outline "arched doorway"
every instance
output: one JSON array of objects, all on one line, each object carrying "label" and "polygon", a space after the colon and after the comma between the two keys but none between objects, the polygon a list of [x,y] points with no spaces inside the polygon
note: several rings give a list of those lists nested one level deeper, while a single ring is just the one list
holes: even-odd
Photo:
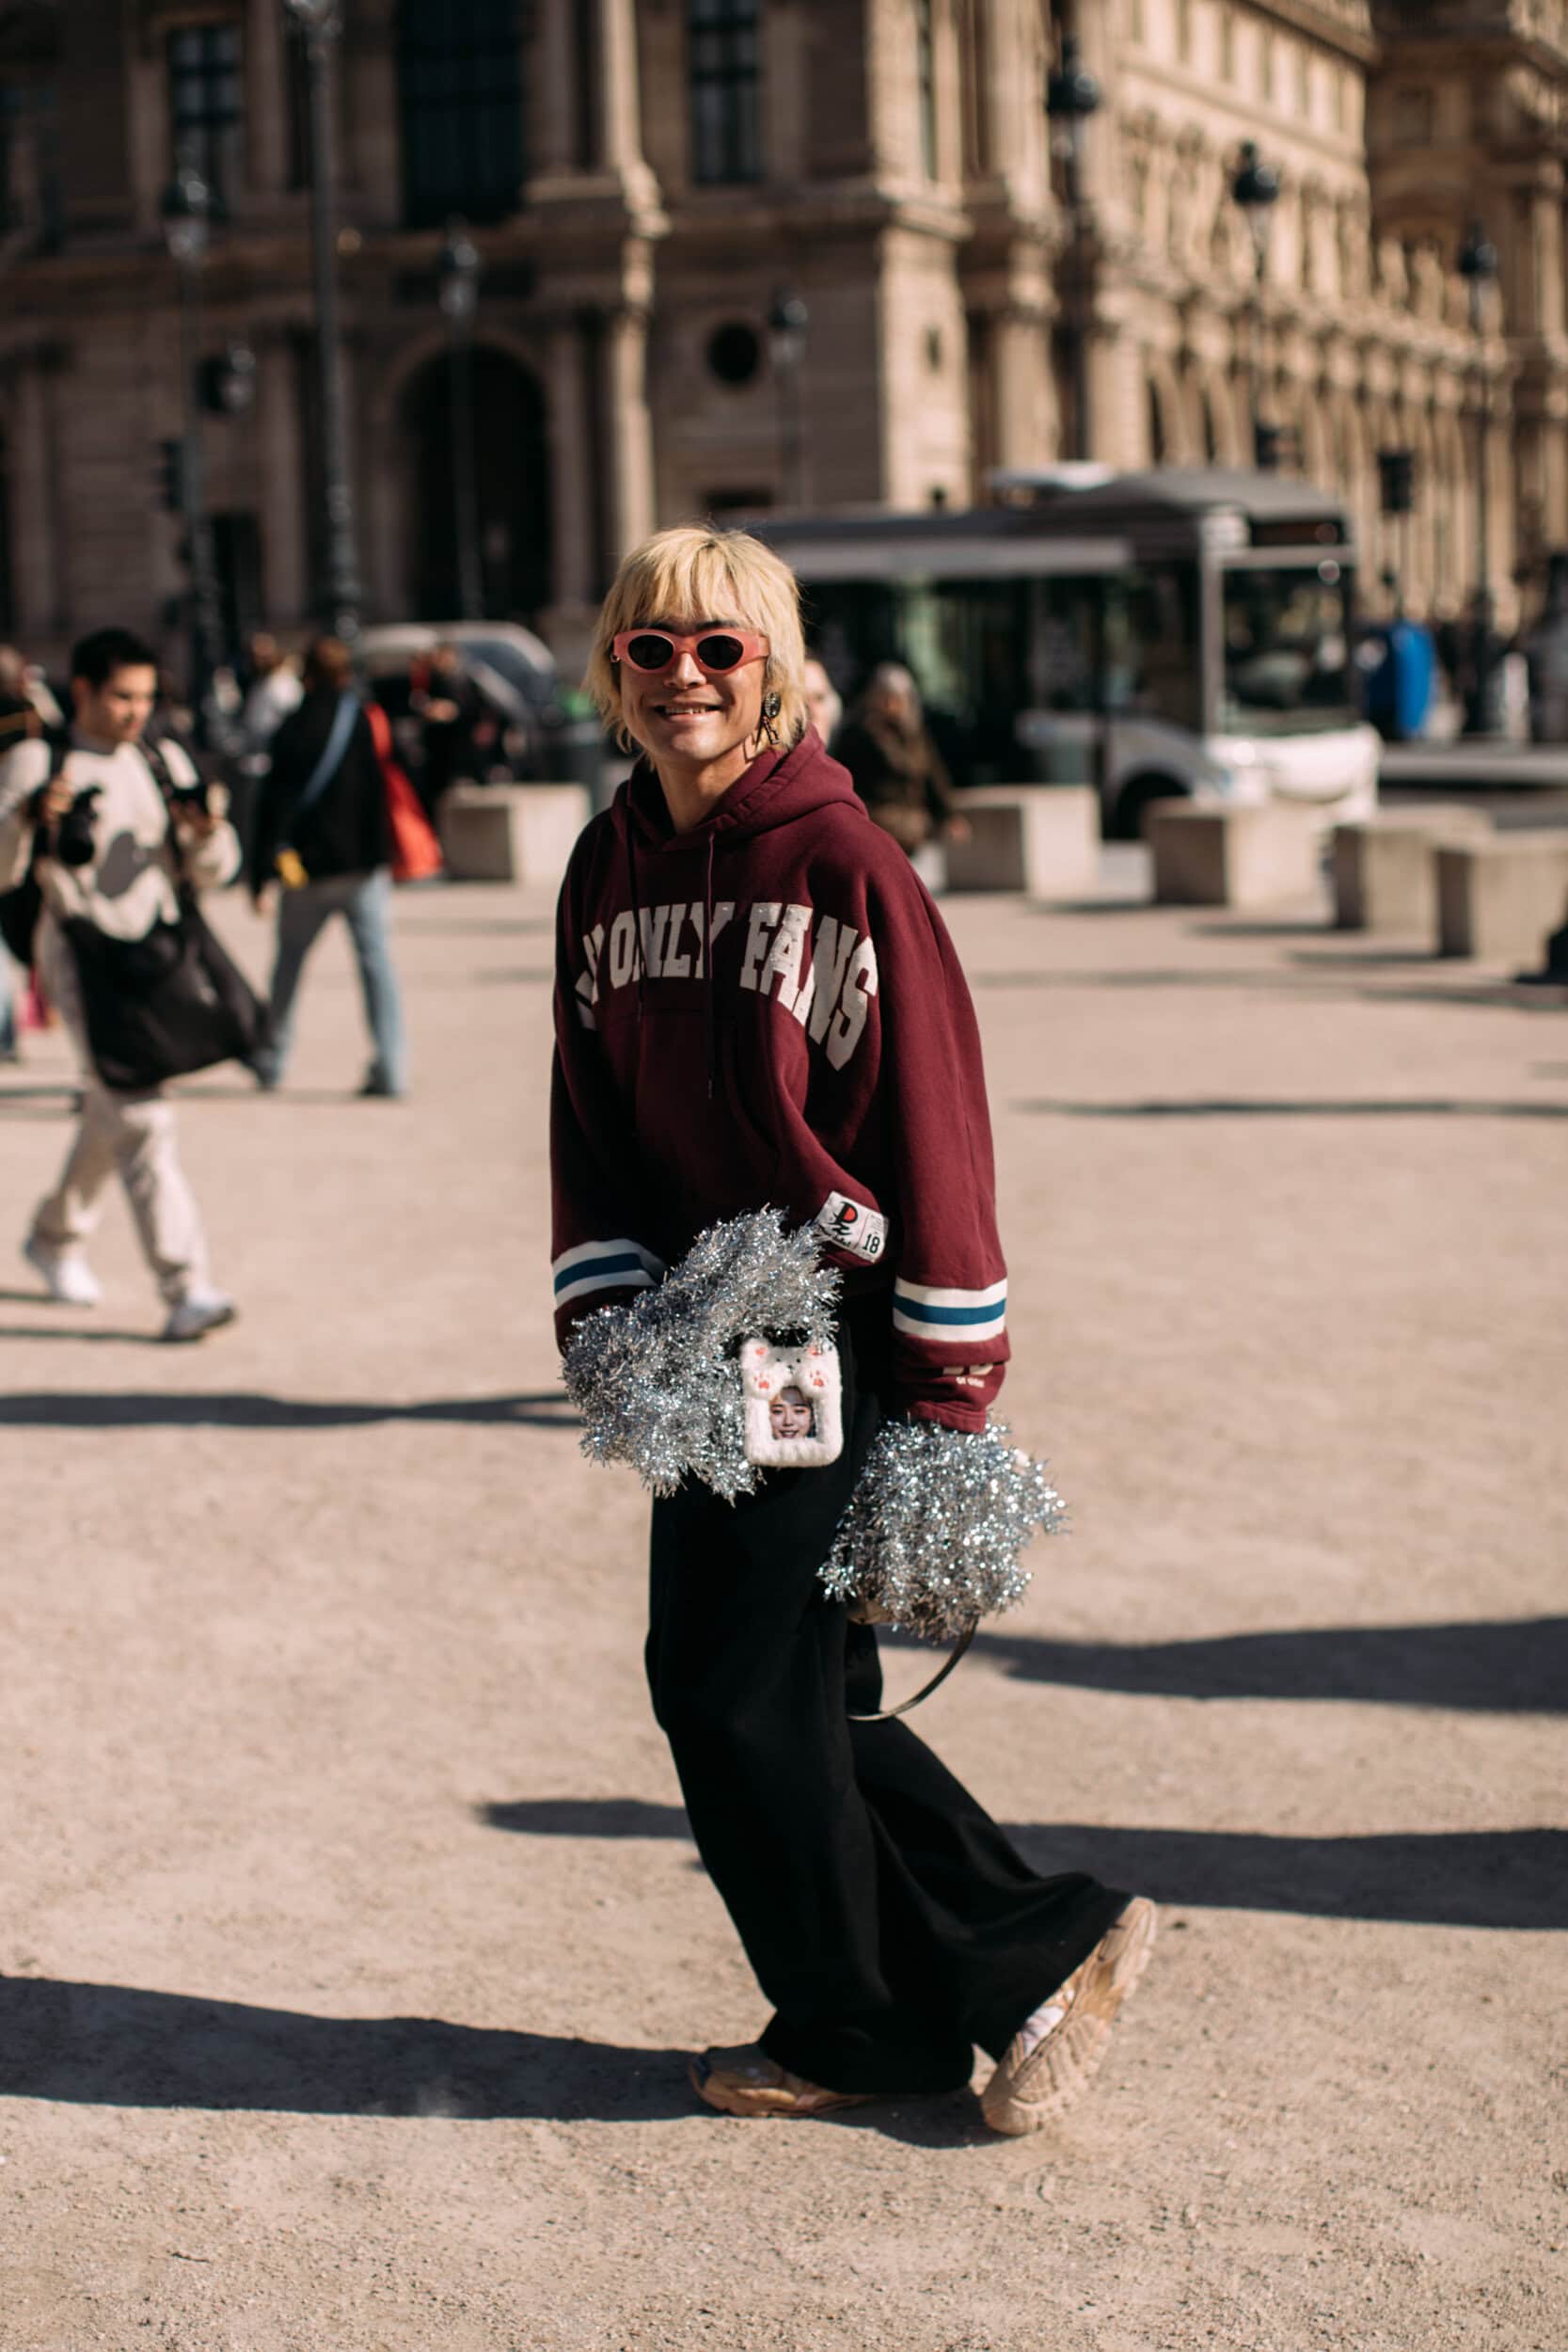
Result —
[{"label": "arched doorway", "polygon": [[[474,460],[483,613],[477,617],[531,620],[548,604],[551,592],[551,507],[543,393],[536,378],[503,350],[481,343],[471,352]],[[459,617],[451,356],[443,351],[418,368],[402,393],[400,421],[407,519],[405,568],[411,617],[436,620]]]}]

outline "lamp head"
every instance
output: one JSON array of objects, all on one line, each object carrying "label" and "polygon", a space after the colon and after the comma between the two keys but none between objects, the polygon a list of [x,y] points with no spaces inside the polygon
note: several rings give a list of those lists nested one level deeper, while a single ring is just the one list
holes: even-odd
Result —
[{"label": "lamp head", "polygon": [[767,318],[770,353],[776,368],[786,369],[798,366],[804,357],[809,323],[809,310],[803,300],[781,289],[775,294]]},{"label": "lamp head", "polygon": [[1237,168],[1231,183],[1231,194],[1245,218],[1260,267],[1266,251],[1273,210],[1281,191],[1278,171],[1261,158],[1257,143],[1249,139],[1243,144]]},{"label": "lamp head", "polygon": [[447,316],[455,326],[472,320],[477,305],[481,258],[462,220],[450,221],[437,263],[437,274],[440,306]]},{"label": "lamp head", "polygon": [[182,268],[197,268],[205,258],[210,243],[211,196],[206,182],[192,164],[182,164],[165,191],[161,204],[161,218],[166,246],[171,258]]}]

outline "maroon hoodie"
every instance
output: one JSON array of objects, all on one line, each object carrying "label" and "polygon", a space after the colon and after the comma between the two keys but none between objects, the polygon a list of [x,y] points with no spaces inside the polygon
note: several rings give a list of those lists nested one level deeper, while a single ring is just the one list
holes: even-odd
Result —
[{"label": "maroon hoodie", "polygon": [[771,1204],[819,1227],[850,1293],[886,1293],[902,1404],[913,1416],[979,1429],[1007,1358],[1005,1268],[995,1228],[993,1164],[978,1031],[961,970],[942,919],[901,850],[868,818],[847,775],[811,730],[788,753],[758,758],[693,831],[675,834],[656,774],[642,762],[576,846],[559,903],[552,1143],[556,1321],[561,1343],[582,1314],[656,1282],[707,1224]]}]

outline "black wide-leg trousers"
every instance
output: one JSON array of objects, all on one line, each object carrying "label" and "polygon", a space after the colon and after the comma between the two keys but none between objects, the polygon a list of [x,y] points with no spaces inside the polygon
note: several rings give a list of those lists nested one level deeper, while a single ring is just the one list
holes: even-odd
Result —
[{"label": "black wide-leg trousers", "polygon": [[886,1350],[878,1327],[852,1312],[839,1337],[845,1375],[845,1451],[832,1467],[766,1473],[756,1492],[728,1504],[698,1486],[654,1504],[647,1670],[657,1716],[670,1741],[696,1843],[775,2013],[761,2040],[776,2061],[816,2084],[847,2091],[944,2091],[968,2082],[975,2043],[998,2058],[1024,2020],[1091,1951],[1128,1899],[1081,1872],[1042,1878],[1029,1868],[979,1804],[903,1723],[851,1724],[881,1704],[877,1638],[825,1595],[816,1576],[881,1418]]}]

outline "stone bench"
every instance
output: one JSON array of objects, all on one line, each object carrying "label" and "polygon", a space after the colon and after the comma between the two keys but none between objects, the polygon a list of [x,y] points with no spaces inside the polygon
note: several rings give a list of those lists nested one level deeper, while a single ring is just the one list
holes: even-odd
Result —
[{"label": "stone bench", "polygon": [[1020,785],[978,787],[959,793],[955,806],[971,830],[968,840],[948,839],[945,844],[947,884],[949,891],[1022,891],[1042,900],[1070,900],[1092,895],[1098,883],[1100,847],[1098,794],[1088,787]]},{"label": "stone bench", "polygon": [[1181,802],[1155,802],[1148,812],[1147,835],[1152,851],[1155,902],[1253,908],[1316,896],[1321,884],[1321,834],[1312,810],[1276,803],[1219,809],[1195,807]]},{"label": "stone bench", "polygon": [[1331,867],[1338,929],[1380,931],[1435,940],[1437,926],[1437,851],[1441,846],[1461,847],[1492,836],[1491,818],[1482,811],[1466,807],[1407,807],[1384,810],[1372,820],[1335,827],[1332,837]]},{"label": "stone bench", "polygon": [[1542,963],[1545,940],[1568,918],[1568,831],[1541,830],[1499,834],[1464,847],[1441,847],[1436,850],[1439,954],[1530,966]]},{"label": "stone bench", "polygon": [[449,878],[458,881],[560,883],[578,835],[591,815],[590,797],[584,787],[567,784],[455,784],[442,797],[438,804],[438,828]]}]

